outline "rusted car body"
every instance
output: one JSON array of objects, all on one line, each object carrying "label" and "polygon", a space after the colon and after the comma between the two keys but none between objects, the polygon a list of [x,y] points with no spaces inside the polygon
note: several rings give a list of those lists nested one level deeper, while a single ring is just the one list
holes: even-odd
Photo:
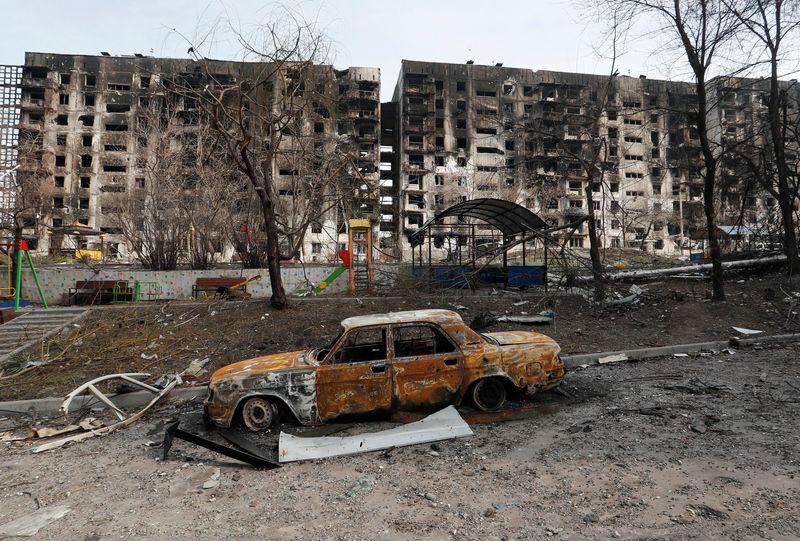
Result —
[{"label": "rusted car body", "polygon": [[479,334],[470,329],[457,313],[447,310],[420,310],[353,317],[342,321],[342,332],[328,348],[269,355],[238,362],[217,370],[211,377],[206,412],[211,421],[220,426],[229,426],[237,417],[251,430],[263,430],[274,422],[280,410],[289,411],[303,425],[314,425],[342,416],[395,410],[426,409],[445,404],[459,404],[469,397],[482,410],[498,409],[505,400],[507,390],[518,390],[528,394],[557,386],[564,376],[564,366],[559,357],[560,346],[549,337],[535,332],[515,331]]}]

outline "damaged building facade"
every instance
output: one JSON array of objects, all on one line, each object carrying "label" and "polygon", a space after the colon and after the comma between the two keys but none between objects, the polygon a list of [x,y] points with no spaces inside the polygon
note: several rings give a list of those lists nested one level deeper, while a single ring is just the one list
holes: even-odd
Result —
[{"label": "damaged building facade", "polygon": [[[156,100],[167,100],[175,110],[169,121],[177,125],[179,144],[184,144],[197,129],[201,113],[198,102],[175,88],[179,85],[204,85],[210,77],[216,84],[232,84],[265,69],[261,63],[167,59],[141,56],[96,56],[26,53],[25,64],[20,70],[19,146],[33,146],[39,159],[20,164],[18,175],[42,175],[49,202],[28,232],[38,236],[37,254],[54,254],[98,250],[102,244],[105,255],[122,260],[133,260],[133,251],[115,216],[126,194],[147,188],[148,177],[141,157],[148,158],[148,134],[143,138],[141,129]],[[347,154],[342,174],[352,177],[353,192],[343,194],[349,205],[327,204],[308,228],[298,255],[307,261],[330,261],[347,241],[346,219],[373,215],[377,204],[380,106],[380,74],[377,68],[351,68],[338,71],[327,65],[304,66],[303,82],[292,82],[292,65],[287,65],[271,74],[276,83],[266,82],[266,100],[271,104],[287,97],[289,85],[293,102],[303,101],[302,116],[282,138],[272,167],[275,187],[291,222],[292,198],[302,195],[295,187],[315,164],[309,153],[296,159],[297,148],[314,146],[312,152],[324,156],[320,148],[336,141],[336,152]],[[231,237],[216,243],[223,261],[236,256],[236,235],[247,234],[250,224],[230,223]],[[85,230],[96,234],[71,236],[69,229]]]},{"label": "damaged building facade", "polygon": [[[513,201],[532,210],[553,226],[569,224],[586,215],[587,165],[602,171],[601,181],[592,183],[592,203],[600,239],[607,248],[631,248],[667,255],[682,253],[693,230],[702,225],[702,162],[697,131],[689,120],[697,102],[693,84],[625,76],[615,77],[481,65],[403,61],[391,101],[380,103],[380,71],[374,68],[315,66],[299,96],[310,103],[298,131],[280,143],[290,157],[297,138],[304,137],[320,146],[338,140],[337,152],[348,155],[344,171],[353,181],[306,229],[297,258],[307,262],[333,262],[347,245],[346,223],[349,218],[370,218],[379,231],[380,258],[395,262],[410,260],[409,235],[441,211],[461,201],[487,197]],[[37,253],[50,254],[103,248],[105,255],[122,261],[136,259],[113,214],[120,209],[114,199],[143,188],[149,182],[139,164],[145,146],[135,130],[149,103],[170,93],[167,82],[195,78],[202,67],[197,61],[136,56],[94,56],[27,53],[24,66],[8,67],[4,81],[5,124],[19,129],[5,128],[3,177],[38,174],[46,177],[44,196],[50,203],[27,224],[29,233],[38,237]],[[708,120],[720,145],[758,132],[766,82],[721,77],[710,83],[716,104]],[[742,182],[738,170],[722,165],[720,224],[778,223],[779,215],[775,198]],[[273,164],[275,184],[282,201],[305,196],[295,188],[297,179],[326,159],[279,159]],[[203,68],[221,80],[236,81],[264,64],[209,60]],[[191,134],[197,119],[197,103],[178,95],[175,101],[180,129]],[[573,249],[588,248],[588,224],[558,232],[566,244]],[[219,244],[220,260],[236,259],[238,236],[249,226],[231,222],[231,239]],[[16,164],[16,146],[34,144],[37,160]],[[58,232],[79,225],[102,235],[65,237]],[[587,157],[587,144],[601,144],[601,153]],[[286,95],[286,85],[271,87],[272,96]],[[292,80],[287,67],[277,79]],[[6,207],[12,189],[5,185]]]},{"label": "damaged building facade", "polygon": [[[694,84],[625,76],[613,77],[492,66],[403,61],[393,98],[397,128],[394,134],[394,199],[383,198],[385,230],[393,229],[397,238],[405,238],[438,213],[461,201],[487,197],[511,200],[536,212],[552,226],[564,225],[587,215],[585,192],[588,166],[603,172],[594,179],[592,202],[600,241],[608,248],[634,248],[669,256],[688,246],[690,232],[703,224],[702,158],[697,130],[690,119],[698,104]],[[709,123],[720,147],[758,134],[767,80],[720,78],[710,83],[715,106],[709,113]],[[736,223],[742,214],[746,224],[778,222],[777,201],[761,189],[743,182],[733,167],[722,166],[720,224]],[[574,231],[566,229],[560,234],[571,248],[588,248],[588,224],[583,223]],[[600,145],[596,156],[587,149],[591,144]],[[406,243],[403,251],[408,258],[410,246]]]}]

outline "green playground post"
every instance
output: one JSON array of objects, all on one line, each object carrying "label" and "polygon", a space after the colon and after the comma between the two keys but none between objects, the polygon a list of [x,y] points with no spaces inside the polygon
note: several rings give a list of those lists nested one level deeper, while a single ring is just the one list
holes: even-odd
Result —
[{"label": "green playground post", "polygon": [[20,300],[21,278],[22,252],[19,248],[16,249],[17,260],[15,282],[15,297],[14,308],[16,312],[19,308]]},{"label": "green playground post", "polygon": [[[48,306],[38,278],[38,276],[30,254],[29,250],[25,250],[26,257],[32,273],[33,278],[43,305],[44,309],[48,309]],[[21,267],[18,267],[18,272],[21,273]]]}]

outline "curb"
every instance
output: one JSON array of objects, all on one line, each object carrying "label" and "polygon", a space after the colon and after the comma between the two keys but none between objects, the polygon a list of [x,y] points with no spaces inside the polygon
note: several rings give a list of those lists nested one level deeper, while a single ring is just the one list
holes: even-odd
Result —
[{"label": "curb", "polygon": [[[730,347],[742,348],[759,344],[771,344],[789,342],[800,342],[800,333],[748,338],[735,337],[722,341],[715,341],[646,348],[561,356],[566,368],[576,368],[585,365],[599,366],[598,359],[608,356],[623,354],[630,360],[639,360],[672,355],[678,353],[694,353],[708,351],[718,351]],[[64,398],[45,398],[37,399],[0,402],[0,412],[46,415],[58,414]],[[165,403],[179,403],[199,399],[205,400],[207,393],[207,386],[176,388],[165,398]],[[120,408],[141,408],[152,400],[153,394],[146,391],[137,391],[110,397]],[[73,411],[89,405],[103,410],[103,405],[90,395],[73,399]]]},{"label": "curb", "polygon": [[734,337],[724,341],[714,341],[635,349],[562,356],[562,360],[567,368],[574,368],[586,365],[599,365],[598,359],[614,355],[625,355],[628,360],[639,360],[672,355],[678,353],[691,353],[717,351],[730,347],[741,348],[761,344],[770,344],[790,342],[800,342],[800,333],[747,338]]},{"label": "curb", "polygon": [[[60,407],[64,398],[48,398],[0,402],[0,412],[19,413],[41,415],[52,415],[60,413]],[[136,391],[109,397],[119,407],[123,409],[129,409],[140,408],[148,404],[153,398],[153,394],[146,391]],[[202,386],[192,387],[176,388],[166,397],[162,403],[177,403],[190,401],[198,398],[205,399],[207,395],[207,386]],[[73,399],[70,410],[75,411],[88,406],[99,409],[105,409],[104,405],[91,395],[84,395]]]}]

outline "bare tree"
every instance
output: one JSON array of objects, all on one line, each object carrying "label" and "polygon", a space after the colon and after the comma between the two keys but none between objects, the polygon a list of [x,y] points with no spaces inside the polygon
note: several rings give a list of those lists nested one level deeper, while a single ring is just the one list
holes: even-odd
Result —
[{"label": "bare tree", "polygon": [[263,239],[272,292],[270,301],[273,307],[286,308],[288,303],[280,276],[280,259],[298,257],[308,225],[331,213],[346,216],[345,202],[366,201],[373,197],[378,185],[370,179],[373,173],[356,161],[348,134],[330,128],[335,117],[340,114],[359,115],[361,111],[343,109],[338,90],[334,85],[336,74],[330,66],[320,65],[327,55],[327,44],[312,24],[290,15],[260,27],[252,40],[240,32],[236,33],[250,63],[248,72],[236,77],[220,77],[214,62],[204,59],[194,45],[190,50],[204,71],[197,81],[185,80],[183,93],[196,98],[239,171],[247,178],[259,204],[262,218],[261,226],[251,231]]},{"label": "bare tree", "polygon": [[765,103],[767,110],[764,127],[767,134],[767,141],[770,153],[751,145],[749,156],[742,155],[751,166],[751,171],[760,177],[766,189],[776,196],[782,217],[784,238],[784,246],[791,275],[800,271],[800,258],[798,254],[797,236],[793,208],[798,190],[796,177],[792,177],[786,155],[788,110],[787,89],[778,81],[782,66],[787,60],[797,63],[797,44],[791,40],[797,36],[800,25],[800,3],[791,0],[723,0],[723,4],[738,20],[747,36],[763,49],[763,54],[756,54],[755,61],[759,64],[763,62],[769,66],[769,90]]},{"label": "bare tree", "polygon": [[[43,151],[42,140],[42,132],[35,130],[22,130],[20,134],[17,165],[16,170],[10,173],[13,177],[13,193],[3,195],[14,199],[8,205],[3,207],[0,217],[0,227],[7,231],[16,247],[22,238],[26,229],[30,229],[35,235],[42,226],[41,220],[44,216],[51,215],[53,208],[53,185],[51,181],[53,162],[53,154]],[[13,255],[12,250],[2,248],[0,251]]]},{"label": "bare tree", "polygon": [[607,7],[615,15],[627,21],[643,21],[649,27],[651,22],[657,23],[658,29],[650,35],[660,41],[665,51],[685,60],[692,72],[697,98],[696,109],[688,113],[693,124],[697,129],[703,161],[702,174],[704,183],[703,202],[706,219],[707,236],[711,252],[712,266],[712,299],[718,301],[725,300],[724,284],[720,245],[717,237],[716,214],[716,182],[721,150],[714,140],[714,126],[708,123],[714,101],[709,98],[707,85],[720,59],[724,59],[728,47],[735,37],[740,23],[722,0],[702,0],[682,2],[678,0],[600,0],[600,4]]}]

